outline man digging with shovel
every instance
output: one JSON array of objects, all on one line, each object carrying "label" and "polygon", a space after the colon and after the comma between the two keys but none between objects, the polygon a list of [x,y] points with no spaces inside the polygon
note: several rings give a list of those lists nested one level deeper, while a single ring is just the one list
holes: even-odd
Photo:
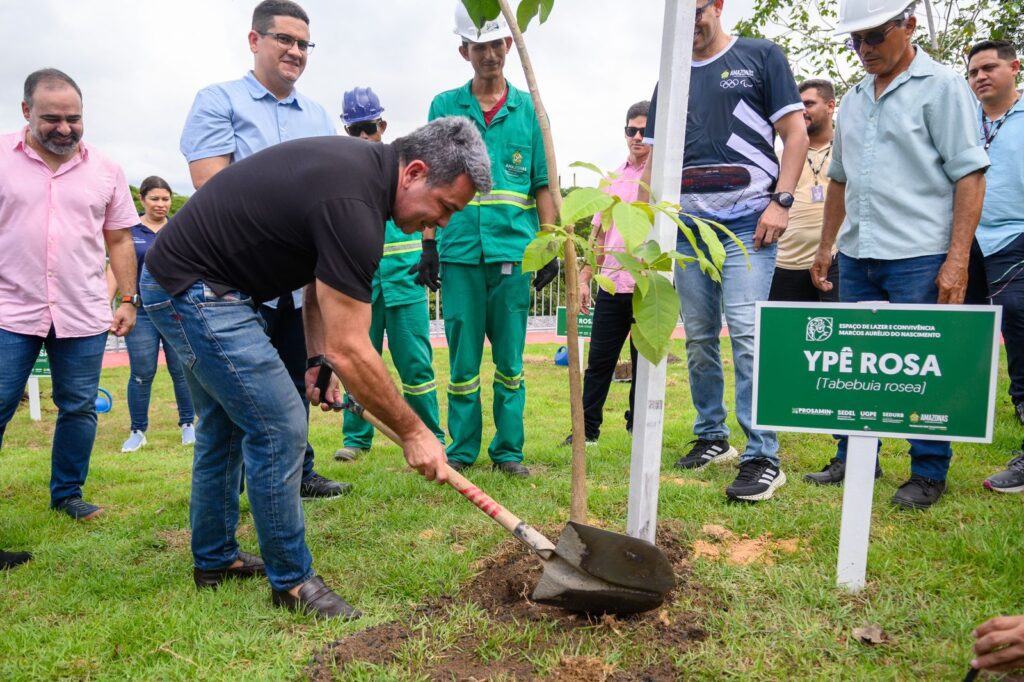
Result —
[{"label": "man digging with shovel", "polygon": [[[281,359],[262,330],[257,304],[305,286],[305,332],[308,351],[307,396],[316,405],[322,396],[313,386],[321,365],[328,361],[339,373],[350,391],[402,437],[406,462],[429,480],[446,481],[445,449],[399,395],[369,337],[371,284],[382,255],[385,222],[391,218],[406,234],[443,225],[477,193],[491,190],[490,161],[481,137],[468,119],[440,118],[391,144],[370,144],[348,137],[311,138],[278,144],[225,168],[207,182],[170,222],[148,254],[141,280],[142,300],[153,322],[181,358],[202,428],[197,432],[190,504],[194,577],[197,587],[215,587],[227,578],[267,575],[274,605],[327,617],[355,618],[359,613],[315,575],[306,542],[299,488],[308,423],[303,405]],[[262,557],[240,551],[235,535],[239,518],[239,488],[243,461],[253,520]],[[324,397],[327,405],[341,399],[335,382]]]}]

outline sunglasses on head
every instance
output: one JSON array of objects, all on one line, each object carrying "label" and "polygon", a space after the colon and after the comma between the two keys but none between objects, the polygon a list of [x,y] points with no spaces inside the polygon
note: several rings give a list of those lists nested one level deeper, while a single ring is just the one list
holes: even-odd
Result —
[{"label": "sunglasses on head", "polygon": [[375,120],[373,121],[363,121],[354,123],[346,126],[346,131],[350,136],[357,137],[364,133],[370,136],[374,135],[377,131],[379,126],[380,120]]},{"label": "sunglasses on head", "polygon": [[642,135],[646,132],[644,127],[627,126],[623,129],[625,130],[625,135],[630,138],[635,137],[638,132]]}]

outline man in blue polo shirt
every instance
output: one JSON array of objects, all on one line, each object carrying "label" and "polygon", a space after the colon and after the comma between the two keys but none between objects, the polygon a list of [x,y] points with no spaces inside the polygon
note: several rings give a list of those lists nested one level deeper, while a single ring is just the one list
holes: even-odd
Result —
[{"label": "man in blue polo shirt", "polygon": [[[976,121],[981,143],[988,153],[992,166],[986,177],[985,199],[976,237],[983,253],[990,297],[993,303],[1002,306],[1002,331],[1007,357],[1010,383],[1009,392],[1018,419],[1024,424],[1024,213],[1021,209],[1021,199],[1024,194],[1024,101],[1016,88],[1021,66],[1016,50],[1009,41],[978,42],[969,52],[968,81],[979,101]],[[1012,493],[1024,493],[1024,445],[1004,470],[986,479],[983,485],[990,490]]]},{"label": "man in blue polo shirt", "polygon": [[[239,80],[211,85],[197,94],[181,136],[180,149],[187,159],[194,186],[198,189],[215,174],[228,166],[272,145],[295,139],[337,134],[334,124],[324,108],[295,90],[295,83],[304,71],[309,53],[315,45],[310,42],[309,17],[300,6],[289,0],[264,0],[255,8],[248,40],[254,59],[254,68]],[[305,398],[304,377],[307,357],[302,320],[302,291],[297,289],[292,295],[265,302],[259,307],[272,343],[281,356],[298,391]],[[329,480],[314,471],[314,451],[307,442],[301,490],[302,498],[332,498],[348,493],[352,486]]]},{"label": "man in blue polo shirt", "polygon": [[[739,452],[729,444],[720,343],[723,309],[728,326],[736,377],[735,415],[747,438],[737,478],[725,491],[730,499],[750,501],[768,500],[786,480],[780,466],[776,433],[751,429],[755,302],[768,299],[774,268],[777,241],[787,227],[794,191],[806,160],[808,139],[803,117],[804,106],[789,66],[780,48],[769,41],[730,37],[723,29],[720,21],[724,0],[699,1],[695,18],[689,103],[680,202],[683,212],[723,224],[743,241],[748,255],[723,235],[726,256],[719,283],[697,266],[676,270],[675,279],[685,331],[691,394],[697,413],[694,447],[674,464],[681,469],[699,469],[710,463],[735,459]],[[646,125],[645,142],[653,145],[658,95],[656,87]],[[695,251],[682,233],[678,234],[677,251],[693,256]],[[779,133],[785,147],[780,161],[774,151],[774,134]],[[707,248],[698,235],[698,245],[707,253]]]}]

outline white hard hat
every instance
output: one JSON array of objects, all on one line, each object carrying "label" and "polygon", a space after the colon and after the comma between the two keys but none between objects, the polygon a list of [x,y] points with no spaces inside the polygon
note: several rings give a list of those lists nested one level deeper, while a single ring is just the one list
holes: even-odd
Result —
[{"label": "white hard hat", "polygon": [[840,0],[839,19],[835,30],[836,36],[864,30],[880,26],[891,20],[902,17],[908,8],[915,4],[917,0]]},{"label": "white hard hat", "polygon": [[484,22],[483,26],[478,29],[470,17],[462,0],[457,0],[455,12],[455,27],[454,32],[465,40],[474,43],[482,43],[504,38],[511,37],[512,33],[503,16],[499,14],[496,19]]}]

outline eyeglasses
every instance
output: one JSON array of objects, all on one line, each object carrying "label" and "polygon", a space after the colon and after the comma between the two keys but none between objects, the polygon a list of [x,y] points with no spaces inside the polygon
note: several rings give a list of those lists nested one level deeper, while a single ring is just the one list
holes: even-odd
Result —
[{"label": "eyeglasses", "polygon": [[345,126],[347,133],[353,137],[359,137],[364,133],[369,136],[375,135],[381,122],[379,118],[378,120],[356,122]]},{"label": "eyeglasses", "polygon": [[854,51],[859,51],[862,44],[866,44],[870,46],[878,46],[885,42],[888,34],[901,23],[895,23],[883,30],[876,30],[868,32],[861,37],[853,35],[845,42],[846,47]]},{"label": "eyeglasses", "polygon": [[291,49],[292,46],[297,44],[300,51],[307,53],[314,49],[315,44],[308,41],[295,38],[292,36],[284,33],[270,32],[258,32],[258,34],[265,37],[271,37],[275,39],[277,43],[286,49]]},{"label": "eyeglasses", "polygon": [[630,138],[635,137],[638,132],[642,135],[646,132],[644,127],[627,126],[623,129],[625,130],[625,135]]},{"label": "eyeglasses", "polygon": [[714,5],[715,0],[708,0],[708,2],[703,5],[696,8],[695,19],[695,24],[701,21],[704,11]]}]

